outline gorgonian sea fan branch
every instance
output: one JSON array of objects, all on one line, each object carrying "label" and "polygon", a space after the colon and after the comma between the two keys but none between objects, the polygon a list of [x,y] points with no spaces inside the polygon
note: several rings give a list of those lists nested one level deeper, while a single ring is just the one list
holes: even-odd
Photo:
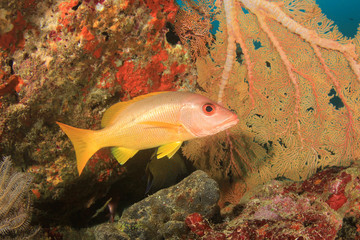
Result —
[{"label": "gorgonian sea fan branch", "polygon": [[318,58],[319,59],[326,74],[332,82],[336,89],[336,91],[339,95],[339,97],[343,103],[347,111],[348,123],[346,127],[346,135],[345,150],[347,150],[350,145],[353,141],[353,139],[356,140],[356,138],[354,135],[355,132],[353,120],[353,111],[347,103],[345,98],[343,94],[342,95],[342,90],[339,82],[326,64],[324,58],[323,58],[319,49],[317,45],[311,44]]},{"label": "gorgonian sea fan branch", "polygon": [[208,50],[207,45],[213,41],[213,38],[210,32],[211,26],[212,28],[211,21],[212,23],[211,17],[213,9],[210,3],[206,2],[202,2],[197,4],[193,3],[184,2],[185,5],[184,10],[180,9],[176,17],[175,31],[179,37],[182,44],[189,46],[191,57],[195,60],[196,58],[204,56],[208,54]]},{"label": "gorgonian sea fan branch", "polygon": [[232,68],[235,60],[235,52],[236,48],[234,32],[232,25],[233,25],[234,17],[232,16],[233,2],[234,1],[229,0],[225,0],[224,2],[224,6],[226,14],[226,19],[227,31],[228,37],[227,42],[226,61],[225,59],[224,69],[222,73],[220,87],[219,85],[218,102],[221,104],[224,92],[224,90],[226,85]]}]

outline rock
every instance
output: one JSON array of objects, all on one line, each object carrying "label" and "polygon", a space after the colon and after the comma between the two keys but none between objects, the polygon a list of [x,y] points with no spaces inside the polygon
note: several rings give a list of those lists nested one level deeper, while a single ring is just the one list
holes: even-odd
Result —
[{"label": "rock", "polygon": [[107,223],[106,224],[102,224],[96,227],[94,231],[95,239],[98,240],[130,240],[129,236],[127,236],[127,234],[123,232],[118,230],[113,224]]},{"label": "rock", "polygon": [[178,236],[181,236],[187,233],[188,232],[188,228],[185,225],[183,221],[169,221],[165,223],[161,229],[159,229],[160,235],[164,237],[166,239],[174,239]]},{"label": "rock", "polygon": [[178,184],[169,188],[161,190],[156,193],[133,205],[124,211],[122,216],[118,223],[115,223],[118,228],[130,236],[131,239],[175,239],[183,234],[187,232],[185,221],[186,216],[195,212],[199,213],[208,219],[212,219],[219,210],[217,203],[219,198],[219,189],[218,184],[203,171],[196,171],[186,178]]}]

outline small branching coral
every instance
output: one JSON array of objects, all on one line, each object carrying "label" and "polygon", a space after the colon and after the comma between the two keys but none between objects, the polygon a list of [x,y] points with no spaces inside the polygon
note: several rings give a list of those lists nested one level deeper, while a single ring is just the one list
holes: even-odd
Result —
[{"label": "small branching coral", "polygon": [[185,2],[185,6],[184,9],[180,9],[176,17],[175,30],[179,37],[182,44],[189,47],[192,58],[195,59],[198,57],[206,56],[208,53],[208,46],[213,40],[210,31],[212,27],[212,16],[214,13],[214,9],[209,1],[205,1],[197,4],[188,2]]},{"label": "small branching coral", "polygon": [[29,188],[32,178],[29,174],[12,171],[10,157],[5,157],[0,164],[0,235],[1,239],[7,238],[12,239],[16,237],[20,237],[25,238],[33,236],[38,231],[29,231],[29,224],[31,208],[31,200]]}]

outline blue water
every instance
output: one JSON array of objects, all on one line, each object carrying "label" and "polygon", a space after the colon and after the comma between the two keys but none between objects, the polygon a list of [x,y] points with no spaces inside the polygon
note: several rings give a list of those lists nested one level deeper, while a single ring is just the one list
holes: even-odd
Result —
[{"label": "blue water", "polygon": [[346,36],[352,38],[356,33],[359,26],[360,20],[360,0],[316,0],[316,2],[321,8],[323,13],[330,19],[335,22],[341,32]]},{"label": "blue water", "polygon": [[[348,37],[353,38],[356,33],[359,26],[360,20],[360,0],[316,0],[316,2],[320,7],[325,15],[330,19],[335,22],[339,29],[344,35]],[[183,0],[174,0],[181,6],[183,6]],[[216,28],[216,24],[213,26]]]}]

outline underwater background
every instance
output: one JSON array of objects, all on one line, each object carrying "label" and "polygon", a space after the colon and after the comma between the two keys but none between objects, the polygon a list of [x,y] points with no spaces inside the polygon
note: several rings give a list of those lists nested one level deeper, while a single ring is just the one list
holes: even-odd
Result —
[{"label": "underwater background", "polygon": [[357,9],[360,9],[360,2],[355,0],[345,1],[341,2],[333,0],[325,1],[327,0],[318,0],[315,2],[319,5],[323,12],[330,19],[338,26],[340,31],[346,36],[352,39],[355,35],[360,21],[360,16]]},{"label": "underwater background", "polygon": [[[360,182],[359,177],[360,141],[360,62],[360,1],[264,0],[183,1],[163,0],[10,0],[0,2],[0,155],[3,160],[0,166],[0,239],[292,239],[360,239]],[[98,130],[106,110],[118,102],[125,102],[142,95],[163,91],[188,91],[204,95],[238,115],[239,124],[216,135],[186,141],[171,159],[154,157],[155,149],[142,150],[121,166],[107,147],[94,154],[79,176],[74,148],[67,136],[55,122],[61,122],[78,128]]]}]

